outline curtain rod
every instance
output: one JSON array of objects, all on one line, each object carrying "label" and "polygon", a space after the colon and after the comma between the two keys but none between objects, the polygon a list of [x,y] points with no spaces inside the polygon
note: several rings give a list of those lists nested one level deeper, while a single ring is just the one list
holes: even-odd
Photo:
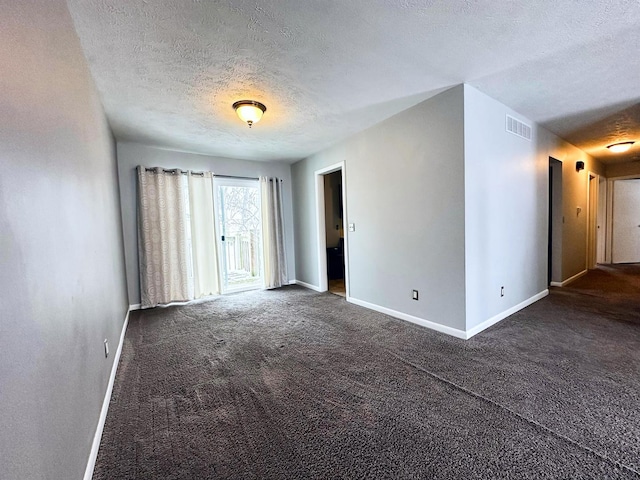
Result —
[{"label": "curtain rod", "polygon": [[[255,180],[259,180],[259,177],[235,176],[231,175],[213,174],[213,177],[221,178],[238,179]],[[168,173],[178,173],[178,169],[162,169],[163,172]],[[204,176],[204,172],[191,172],[192,175]],[[149,171],[156,172],[157,168],[151,168],[145,167],[145,171]],[[186,175],[190,172],[184,171],[180,171],[181,174]],[[270,177],[268,181],[273,181]],[[277,179],[282,182],[282,179]]]}]

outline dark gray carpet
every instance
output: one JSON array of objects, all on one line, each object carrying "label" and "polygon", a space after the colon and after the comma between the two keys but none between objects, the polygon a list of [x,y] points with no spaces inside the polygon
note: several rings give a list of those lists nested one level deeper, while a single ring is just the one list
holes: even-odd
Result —
[{"label": "dark gray carpet", "polygon": [[466,342],[346,303],[343,298],[295,287],[233,295],[195,305],[141,311],[131,316],[93,479],[298,478],[483,478],[640,478],[640,268],[634,265],[600,269],[562,289],[552,289],[551,295]]}]

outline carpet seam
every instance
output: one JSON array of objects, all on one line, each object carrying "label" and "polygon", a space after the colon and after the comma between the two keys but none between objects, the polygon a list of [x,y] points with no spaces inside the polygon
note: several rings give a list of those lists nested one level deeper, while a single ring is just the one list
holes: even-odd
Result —
[{"label": "carpet seam", "polygon": [[412,362],[405,359],[396,353],[388,349],[384,349],[390,354],[404,363],[409,365],[418,370],[469,395],[489,403],[503,410],[508,412],[532,425],[547,432],[556,437],[566,441],[586,451],[595,455],[603,460],[630,472],[640,477],[640,472],[631,467],[604,455],[583,444],[549,428],[534,420],[527,417],[481,394],[475,392],[453,382]]}]

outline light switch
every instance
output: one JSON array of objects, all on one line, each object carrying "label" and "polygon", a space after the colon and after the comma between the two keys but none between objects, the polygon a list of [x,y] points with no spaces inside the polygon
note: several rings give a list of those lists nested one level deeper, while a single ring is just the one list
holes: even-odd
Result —
[{"label": "light switch", "polygon": [[351,232],[355,232],[355,224],[353,223],[349,223],[348,226],[348,231]]}]

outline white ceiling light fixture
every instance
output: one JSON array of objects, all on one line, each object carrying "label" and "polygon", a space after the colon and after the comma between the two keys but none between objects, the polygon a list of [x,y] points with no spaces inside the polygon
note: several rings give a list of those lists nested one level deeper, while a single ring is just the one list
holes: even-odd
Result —
[{"label": "white ceiling light fixture", "polygon": [[241,100],[234,103],[233,107],[239,117],[242,121],[247,123],[250,128],[251,128],[253,124],[258,123],[262,117],[264,112],[266,112],[266,106],[259,102],[251,100]]},{"label": "white ceiling light fixture", "polygon": [[608,148],[611,152],[616,153],[622,153],[628,151],[635,142],[633,141],[629,141],[625,142],[620,142],[615,144],[609,145],[605,148]]}]

